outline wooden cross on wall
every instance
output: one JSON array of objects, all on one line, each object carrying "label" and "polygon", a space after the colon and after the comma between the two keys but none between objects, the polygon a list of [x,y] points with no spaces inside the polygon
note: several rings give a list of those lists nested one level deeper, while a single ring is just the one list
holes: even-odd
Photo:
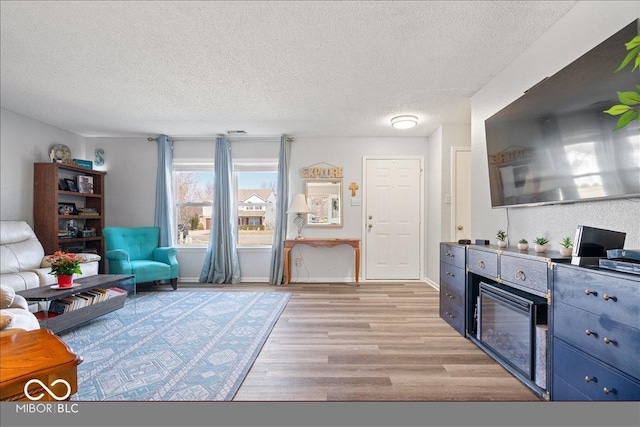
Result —
[{"label": "wooden cross on wall", "polygon": [[351,196],[354,197],[356,196],[356,190],[360,189],[359,188],[356,182],[352,182],[348,188],[351,190]]}]

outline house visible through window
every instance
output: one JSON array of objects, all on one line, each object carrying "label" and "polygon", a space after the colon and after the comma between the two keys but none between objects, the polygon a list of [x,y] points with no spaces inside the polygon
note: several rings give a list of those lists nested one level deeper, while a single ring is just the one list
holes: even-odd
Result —
[{"label": "house visible through window", "polygon": [[242,164],[234,164],[236,178],[237,196],[238,246],[253,246],[272,245],[273,234],[275,222],[275,210],[276,196],[275,191],[277,180],[277,164]]},{"label": "house visible through window", "polygon": [[[267,163],[234,163],[234,182],[237,205],[236,211],[238,228],[238,246],[272,246],[275,217],[275,207],[276,197],[275,190],[277,179],[277,164]],[[176,230],[178,245],[199,246],[208,246],[211,226],[214,179],[213,164],[174,163],[174,199],[176,203]]]},{"label": "house visible through window", "polygon": [[210,235],[214,181],[213,164],[173,164],[174,181],[174,199],[176,203],[176,209],[177,239],[178,245],[208,245]]}]

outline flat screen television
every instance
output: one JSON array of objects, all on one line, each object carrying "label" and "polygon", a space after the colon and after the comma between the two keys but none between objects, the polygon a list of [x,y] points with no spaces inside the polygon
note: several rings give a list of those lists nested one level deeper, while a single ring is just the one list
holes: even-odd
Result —
[{"label": "flat screen television", "polygon": [[617,91],[633,91],[640,82],[640,69],[631,72],[632,65],[615,72],[627,54],[625,44],[638,34],[639,20],[637,19],[555,74],[543,80],[518,99],[485,121],[487,152],[492,208],[526,206],[620,198],[640,197],[640,135],[637,119],[623,129],[614,130],[620,116],[612,116],[603,112],[619,102]]}]

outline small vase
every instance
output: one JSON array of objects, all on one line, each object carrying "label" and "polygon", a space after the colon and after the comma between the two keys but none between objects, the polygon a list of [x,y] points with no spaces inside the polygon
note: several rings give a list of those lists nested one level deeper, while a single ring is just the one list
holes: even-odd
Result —
[{"label": "small vase", "polygon": [[496,243],[498,243],[498,247],[505,248],[503,247],[507,247],[507,242],[505,241],[500,241],[500,240]]},{"label": "small vase", "polygon": [[527,250],[529,246],[528,243],[518,243],[517,246],[519,250]]},{"label": "small vase", "polygon": [[571,256],[573,251],[573,248],[571,247],[561,247],[560,250],[561,255],[564,256]]},{"label": "small vase", "polygon": [[546,245],[535,244],[534,248],[536,253],[543,253],[547,250]]},{"label": "small vase", "polygon": [[57,276],[57,281],[60,288],[72,287],[73,285],[73,276],[71,275],[61,275]]}]

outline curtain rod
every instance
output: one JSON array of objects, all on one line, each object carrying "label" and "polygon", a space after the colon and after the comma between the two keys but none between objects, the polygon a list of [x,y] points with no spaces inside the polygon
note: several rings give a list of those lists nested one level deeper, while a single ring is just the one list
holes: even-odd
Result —
[{"label": "curtain rod", "polygon": [[[238,136],[216,135],[211,136],[193,136],[173,137],[169,137],[174,141],[181,141],[203,139],[214,139],[218,137],[226,136],[230,141],[247,139],[262,140],[268,139],[271,140],[279,140],[281,135],[267,136]],[[159,137],[149,137],[146,139],[150,142],[157,142],[159,139]],[[286,137],[287,142],[293,142],[295,139],[292,137]]]}]

